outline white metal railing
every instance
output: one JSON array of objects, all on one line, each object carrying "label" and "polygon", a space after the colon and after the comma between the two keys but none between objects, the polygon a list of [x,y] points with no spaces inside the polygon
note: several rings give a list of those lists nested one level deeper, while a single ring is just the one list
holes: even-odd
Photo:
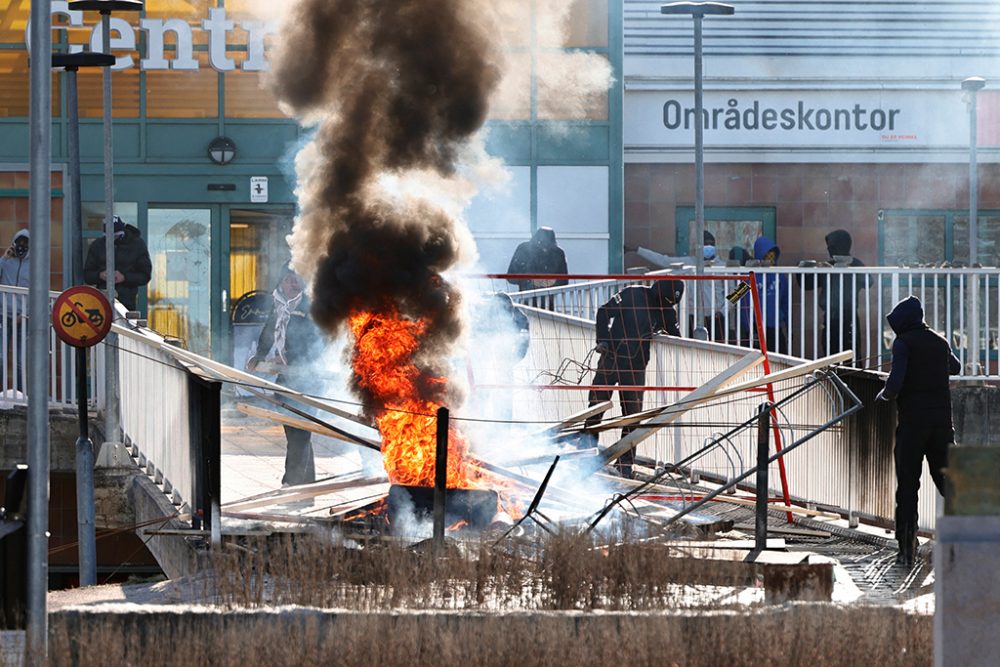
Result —
[{"label": "white metal railing", "polygon": [[190,510],[197,488],[194,450],[191,436],[189,371],[176,361],[163,339],[148,329],[116,325],[112,330],[116,334],[120,393],[120,426],[141,467],[145,469],[181,509],[182,513]]},{"label": "white metal railing", "polygon": [[[891,463],[892,442],[868,443],[866,447],[851,447],[843,421],[787,455],[785,462],[789,493],[794,497],[893,520],[894,488],[891,467],[883,465],[886,456]],[[513,420],[549,422],[560,420],[587,407],[592,370],[580,378],[581,389],[566,387],[537,387],[558,373],[568,359],[583,361],[593,345],[593,324],[583,319],[525,307],[531,333],[528,356],[519,365],[521,378],[534,379],[534,388],[529,383],[514,390]],[[676,402],[687,390],[663,388],[698,387],[736,362],[745,353],[731,346],[663,336],[653,339],[650,360],[646,373],[645,408]],[[661,429],[638,447],[637,454],[659,462],[676,463],[738,424],[750,419],[765,397],[755,392],[711,402],[688,412],[669,427]],[[842,408],[835,393],[818,386],[782,408],[779,420],[782,442],[787,445],[830,419]],[[752,429],[724,443],[693,464],[696,469],[730,479],[755,465],[756,429]],[[934,529],[936,489],[925,467],[919,493],[919,519],[921,528]],[[779,398],[808,383],[810,378],[800,378],[774,386]],[[798,359],[775,355],[770,362],[773,373],[802,362]],[[778,463],[773,463],[769,471],[769,485],[776,496],[780,491]],[[601,446],[608,446],[621,437],[618,429],[601,434]],[[618,395],[614,396],[615,405],[605,416],[620,415]],[[745,377],[760,377],[764,371],[759,366]]]},{"label": "white metal railing", "polygon": [[[26,404],[27,369],[26,358],[27,323],[27,288],[0,285],[0,405]],[[65,407],[77,406],[75,349],[57,338],[54,331],[50,329],[49,340],[49,385],[48,394],[50,404]],[[89,368],[94,368],[99,353],[94,347],[88,351]],[[49,308],[60,293],[50,291]]]},{"label": "white metal railing", "polygon": [[[705,299],[704,313],[718,315],[719,325],[707,327],[710,340],[745,346],[756,346],[757,337],[756,321],[749,294],[736,306],[725,300],[740,281],[726,276],[745,275],[752,270],[757,280],[761,310],[767,323],[779,324],[780,351],[805,359],[814,359],[842,349],[854,349],[857,368],[888,369],[893,334],[885,318],[895,303],[911,294],[922,300],[927,324],[947,338],[962,363],[961,379],[1000,380],[1000,270],[993,268],[980,269],[872,267],[843,268],[763,267],[708,267],[705,274],[720,277],[718,283],[699,283],[703,289],[695,289],[693,280],[686,283],[686,296],[680,308],[680,327],[685,336],[691,335],[697,298]],[[567,286],[510,293],[515,302],[589,320],[595,319],[597,309],[622,287],[644,281],[638,274],[635,278],[574,282]],[[852,317],[855,324],[843,333],[844,345],[838,345],[836,332]],[[773,292],[765,289],[765,281],[776,280],[782,288]],[[676,272],[663,271],[647,275],[672,275],[683,278],[689,271]],[[777,323],[768,316],[772,312],[785,312],[786,318]],[[975,331],[969,325],[974,316],[979,323]],[[978,346],[978,356],[973,352],[972,345]]]}]

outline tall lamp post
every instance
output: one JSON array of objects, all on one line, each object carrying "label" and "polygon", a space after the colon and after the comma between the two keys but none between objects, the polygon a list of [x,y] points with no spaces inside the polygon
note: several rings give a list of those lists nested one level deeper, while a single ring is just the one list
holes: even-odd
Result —
[{"label": "tall lamp post", "polygon": [[[94,453],[88,427],[88,402],[87,349],[77,347],[76,352],[79,434],[76,444],[76,470],[79,570],[80,586],[96,585],[96,548],[94,492]],[[83,266],[83,234],[82,221],[77,71],[85,67],[110,67],[115,59],[111,54],[82,52],[52,55],[52,67],[64,70],[67,83],[67,113],[68,177],[69,185],[65,202],[69,211],[72,230],[72,282],[77,285],[84,285]]]},{"label": "tall lamp post", "polygon": [[[112,122],[112,66],[104,69],[103,84],[104,189],[105,211],[106,290],[109,301],[114,305],[115,299],[114,231],[113,143]],[[118,461],[120,452],[118,409],[116,338],[112,332],[105,340],[105,438],[99,460],[105,464]],[[71,0],[68,4],[70,10],[100,11],[102,27],[102,44],[104,52],[111,53],[111,13],[117,11],[141,11],[144,7],[143,0]]]},{"label": "tall lamp post", "polygon": [[[969,245],[969,266],[974,270],[978,264],[978,180],[977,157],[977,92],[984,88],[986,82],[983,77],[973,76],[962,81],[961,86],[964,92],[969,112],[969,219],[968,223]],[[971,295],[970,304],[971,313],[970,322],[970,370],[973,375],[978,375],[980,371],[979,354],[979,315],[978,311],[979,289],[978,275],[971,273]]]},{"label": "tall lamp post", "polygon": [[[695,233],[696,237],[695,256],[696,274],[700,276],[704,274],[704,233],[705,229],[704,210],[704,149],[703,140],[704,124],[703,117],[702,20],[707,15],[732,15],[736,11],[732,5],[716,2],[676,2],[661,6],[661,14],[670,15],[690,15],[694,22],[695,147],[696,185],[695,219],[696,225]],[[704,306],[700,288],[695,290],[696,322],[695,338],[706,340],[710,337],[704,325]]]}]

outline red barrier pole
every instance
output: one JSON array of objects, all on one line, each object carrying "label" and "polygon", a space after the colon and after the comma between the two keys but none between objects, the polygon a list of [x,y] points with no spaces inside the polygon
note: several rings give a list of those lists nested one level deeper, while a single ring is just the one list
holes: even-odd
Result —
[{"label": "red barrier pole", "polygon": [[[753,306],[760,349],[763,356],[763,367],[765,374],[770,374],[770,368],[763,319],[755,273],[751,271],[749,275],[752,302]],[[778,463],[783,495],[786,507],[791,505],[786,471],[783,458],[779,458]],[[781,453],[782,447],[780,429],[778,425],[777,415],[773,415],[772,423],[776,452]],[[768,382],[766,386],[769,400],[773,405],[776,401],[772,384]],[[786,512],[788,523],[794,523],[794,518],[791,512]]]}]

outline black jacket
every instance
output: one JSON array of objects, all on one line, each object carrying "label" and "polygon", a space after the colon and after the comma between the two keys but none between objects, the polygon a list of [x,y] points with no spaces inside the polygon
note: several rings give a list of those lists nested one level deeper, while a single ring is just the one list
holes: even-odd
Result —
[{"label": "black jacket", "polygon": [[910,296],[897,304],[886,318],[896,335],[892,350],[892,368],[882,394],[889,399],[895,398],[901,414],[920,419],[947,419],[950,423],[951,405],[949,376],[960,372],[961,366],[946,340],[927,326],[923,319],[922,305],[918,298]]},{"label": "black jacket", "polygon": [[[564,276],[569,272],[564,251],[556,243],[554,232],[550,229],[544,227],[537,230],[530,241],[524,242],[517,247],[508,267],[507,274],[554,274]],[[518,286],[520,290],[532,289],[536,287],[533,280],[516,280],[508,280]],[[554,286],[560,286],[568,284],[568,278],[559,278],[555,280]]]},{"label": "black jacket", "polygon": [[[138,289],[150,281],[152,268],[148,249],[137,228],[126,224],[124,237],[115,241],[115,270],[123,273],[124,281],[116,285],[117,299],[127,308],[133,311],[136,307]],[[84,278],[86,283],[103,289],[106,285],[99,275],[105,268],[106,255],[105,246],[105,237],[103,236],[90,243],[84,267]]]},{"label": "black jacket", "polygon": [[[803,287],[808,290],[819,287],[818,305],[822,310],[827,310],[827,298],[829,298],[829,316],[832,323],[856,319],[856,293],[870,285],[870,277],[866,275],[854,275],[840,274],[834,275],[824,274],[818,275],[802,274]],[[838,256],[845,257],[851,255],[852,239],[847,230],[835,230],[826,235],[825,239],[831,259]],[[861,267],[865,264],[852,255],[849,267]]]},{"label": "black jacket", "polygon": [[[604,344],[614,356],[623,361],[628,360],[635,366],[640,363],[644,368],[649,359],[650,340],[654,334],[661,332],[680,337],[674,306],[684,289],[679,281],[660,281],[654,287],[638,286],[626,287],[616,294],[598,310],[596,321],[596,337],[598,345]],[[672,295],[667,298],[660,296],[668,292]]]}]

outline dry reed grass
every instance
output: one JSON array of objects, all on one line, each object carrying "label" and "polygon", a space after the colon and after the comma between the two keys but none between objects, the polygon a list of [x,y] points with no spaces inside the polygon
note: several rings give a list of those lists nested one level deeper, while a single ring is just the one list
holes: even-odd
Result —
[{"label": "dry reed grass", "polygon": [[931,663],[931,619],[894,608],[801,603],[782,607],[739,606],[724,588],[694,585],[700,582],[739,587],[747,583],[744,565],[680,557],[673,550],[637,535],[621,534],[599,540],[569,531],[532,543],[507,542],[495,549],[485,539],[453,543],[437,558],[425,544],[413,549],[401,543],[377,542],[359,545],[328,535],[281,537],[235,544],[206,560],[205,595],[215,607],[77,608],[51,614],[51,665],[216,665],[220,667],[255,667],[259,665],[433,665],[437,667],[493,665],[748,665],[769,662],[781,665],[918,665]]}]

